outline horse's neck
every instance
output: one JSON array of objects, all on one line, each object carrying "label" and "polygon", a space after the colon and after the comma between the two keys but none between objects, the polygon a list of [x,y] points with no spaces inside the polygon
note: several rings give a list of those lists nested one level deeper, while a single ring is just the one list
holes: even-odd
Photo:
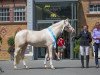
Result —
[{"label": "horse's neck", "polygon": [[62,31],[63,27],[63,21],[60,22],[55,24],[57,25],[55,26],[53,26],[52,29],[55,34],[56,38]]}]

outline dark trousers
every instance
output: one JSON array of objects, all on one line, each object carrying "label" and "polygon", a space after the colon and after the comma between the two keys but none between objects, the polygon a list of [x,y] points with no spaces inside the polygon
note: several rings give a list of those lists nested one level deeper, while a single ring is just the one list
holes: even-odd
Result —
[{"label": "dark trousers", "polygon": [[100,43],[94,43],[95,55],[95,64],[98,65],[98,52],[100,45]]}]

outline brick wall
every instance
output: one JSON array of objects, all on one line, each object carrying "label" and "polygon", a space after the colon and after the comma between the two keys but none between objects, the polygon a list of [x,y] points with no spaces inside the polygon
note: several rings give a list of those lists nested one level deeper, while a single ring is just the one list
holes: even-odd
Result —
[{"label": "brick wall", "polygon": [[[100,22],[100,13],[99,14],[91,14],[89,13],[89,0],[81,0],[79,1],[79,5],[78,5],[78,13],[80,14],[78,15],[78,24],[79,24],[79,26],[88,25],[89,26],[89,31],[91,31],[94,26],[96,22]],[[95,0],[96,1],[96,0]],[[98,1],[98,0],[97,0]]]},{"label": "brick wall", "polygon": [[1,46],[0,57],[1,60],[6,59],[4,60],[9,59],[9,54],[7,53],[8,47],[7,41],[9,37],[14,36],[16,32],[20,30],[25,29],[27,28],[27,24],[25,23],[16,23],[18,24],[14,23],[16,24],[12,23],[13,24],[0,24],[0,34],[2,38],[2,42],[3,41]]},{"label": "brick wall", "polygon": [[9,11],[10,13],[10,22],[0,22],[0,36],[2,37],[2,41],[3,41],[1,46],[0,44],[0,50],[1,48],[0,53],[0,60],[8,60],[10,57],[7,51],[8,50],[8,46],[7,42],[8,38],[15,35],[16,31],[23,30],[21,29],[26,29],[27,27],[27,23],[25,22],[14,22],[13,19],[14,14],[12,13],[14,12],[13,8],[16,7],[20,7],[18,6],[23,7],[25,7],[26,10],[26,3],[27,5],[26,0],[0,0],[0,7],[7,7],[11,10]]}]

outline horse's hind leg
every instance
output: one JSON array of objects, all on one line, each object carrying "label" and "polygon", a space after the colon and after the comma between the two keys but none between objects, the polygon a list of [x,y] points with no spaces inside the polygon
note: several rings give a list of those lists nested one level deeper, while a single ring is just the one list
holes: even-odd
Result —
[{"label": "horse's hind leg", "polygon": [[28,68],[28,65],[27,67],[24,57],[26,56],[24,56],[27,45],[28,44],[25,44],[22,49],[21,53],[21,57],[23,64],[25,68]]},{"label": "horse's hind leg", "polygon": [[14,69],[17,69],[17,64],[19,63],[20,59],[20,49],[22,48],[16,48],[14,54]]}]

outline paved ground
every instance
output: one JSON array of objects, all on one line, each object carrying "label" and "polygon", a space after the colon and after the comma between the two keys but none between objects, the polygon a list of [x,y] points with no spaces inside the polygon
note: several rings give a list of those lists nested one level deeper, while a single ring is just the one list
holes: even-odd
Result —
[{"label": "paved ground", "polygon": [[90,60],[90,68],[86,69],[85,67],[84,69],[80,68],[80,60],[67,60],[69,59],[57,61],[55,59],[53,62],[56,69],[55,70],[51,70],[49,67],[49,69],[45,69],[43,64],[43,60],[28,60],[27,58],[27,63],[30,68],[29,70],[24,69],[22,65],[22,63],[20,63],[19,68],[18,70],[14,70],[13,68],[13,64],[12,66],[13,62],[11,61],[0,61],[0,65],[4,70],[6,72],[2,73],[0,71],[0,75],[100,75],[100,68],[96,69],[98,68],[95,68],[94,60]]}]

